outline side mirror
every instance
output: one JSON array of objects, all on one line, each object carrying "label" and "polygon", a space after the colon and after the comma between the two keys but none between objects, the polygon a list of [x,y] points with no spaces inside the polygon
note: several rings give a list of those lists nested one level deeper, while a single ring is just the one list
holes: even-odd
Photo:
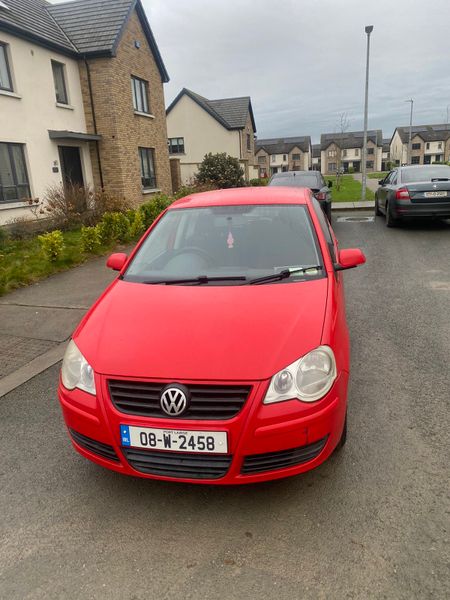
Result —
[{"label": "side mirror", "polygon": [[328,188],[330,188],[331,189],[333,185],[333,182],[330,180],[328,180],[327,184]]},{"label": "side mirror", "polygon": [[361,250],[356,248],[350,249],[344,249],[339,251],[338,259],[339,263],[335,265],[335,270],[339,271],[353,268],[357,266],[366,262],[366,258],[364,254]]},{"label": "side mirror", "polygon": [[385,181],[386,180],[382,179],[378,181],[378,185],[384,185]]},{"label": "side mirror", "polygon": [[115,253],[111,255],[110,255],[108,259],[107,258],[106,266],[111,269],[117,271],[121,271],[121,270],[126,262],[128,257],[125,253]]}]

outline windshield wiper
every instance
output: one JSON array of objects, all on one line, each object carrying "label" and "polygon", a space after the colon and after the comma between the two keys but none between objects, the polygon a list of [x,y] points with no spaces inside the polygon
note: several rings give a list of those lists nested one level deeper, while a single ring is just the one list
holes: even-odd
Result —
[{"label": "windshield wiper", "polygon": [[314,266],[310,266],[301,268],[290,269],[286,269],[274,274],[269,275],[253,279],[248,281],[247,284],[262,284],[280,280],[286,279],[297,273],[306,273],[311,270],[323,270],[323,266],[319,265]]},{"label": "windshield wiper", "polygon": [[188,284],[199,284],[197,285],[208,284],[209,282],[230,281],[246,281],[246,276],[213,276],[211,277],[204,275],[192,278],[180,279],[158,280],[156,281],[150,280],[142,282],[145,284],[163,284],[167,285]]}]

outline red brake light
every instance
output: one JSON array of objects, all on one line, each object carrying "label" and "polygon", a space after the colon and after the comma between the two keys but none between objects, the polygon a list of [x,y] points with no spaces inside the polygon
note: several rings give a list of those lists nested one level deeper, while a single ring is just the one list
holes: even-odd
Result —
[{"label": "red brake light", "polygon": [[407,188],[401,188],[396,191],[396,193],[395,198],[399,200],[411,200],[409,192]]},{"label": "red brake light", "polygon": [[321,200],[326,200],[326,193],[324,192],[319,192],[315,194],[316,199],[320,201]]}]

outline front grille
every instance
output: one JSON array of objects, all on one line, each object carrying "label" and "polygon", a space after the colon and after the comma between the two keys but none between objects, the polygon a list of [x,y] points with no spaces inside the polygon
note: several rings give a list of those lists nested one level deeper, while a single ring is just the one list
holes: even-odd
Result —
[{"label": "front grille", "polygon": [[115,461],[117,462],[119,460],[117,455],[112,446],[102,443],[81,434],[69,428],[69,431],[73,439],[78,445],[87,450],[93,453],[109,460]]},{"label": "front grille", "polygon": [[116,409],[123,413],[148,417],[194,419],[222,420],[231,418],[238,414],[244,405],[250,393],[250,386],[224,385],[184,385],[190,391],[190,406],[186,411],[177,417],[168,415],[161,409],[160,402],[161,391],[168,385],[163,383],[139,381],[109,380],[109,391],[112,402]]},{"label": "front grille", "polygon": [[317,457],[324,447],[326,443],[328,435],[315,443],[283,451],[262,454],[250,455],[245,457],[241,470],[241,474],[250,474],[281,469],[301,464],[309,461]]},{"label": "front grille", "polygon": [[227,472],[231,463],[232,455],[205,455],[189,453],[182,453],[157,451],[149,451],[122,447],[122,451],[130,465],[139,472],[175,478],[204,479],[217,479],[223,477]]}]

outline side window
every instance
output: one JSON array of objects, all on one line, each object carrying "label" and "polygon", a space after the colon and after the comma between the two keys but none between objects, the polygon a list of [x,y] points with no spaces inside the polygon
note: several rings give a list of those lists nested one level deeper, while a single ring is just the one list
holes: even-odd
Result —
[{"label": "side window", "polygon": [[397,181],[397,172],[395,171],[393,171],[391,175],[390,181],[390,185],[396,185]]},{"label": "side window", "polygon": [[337,263],[336,250],[334,240],[326,217],[318,201],[313,197],[312,199],[313,205],[321,227],[323,233],[328,246],[331,258],[333,263]]}]

